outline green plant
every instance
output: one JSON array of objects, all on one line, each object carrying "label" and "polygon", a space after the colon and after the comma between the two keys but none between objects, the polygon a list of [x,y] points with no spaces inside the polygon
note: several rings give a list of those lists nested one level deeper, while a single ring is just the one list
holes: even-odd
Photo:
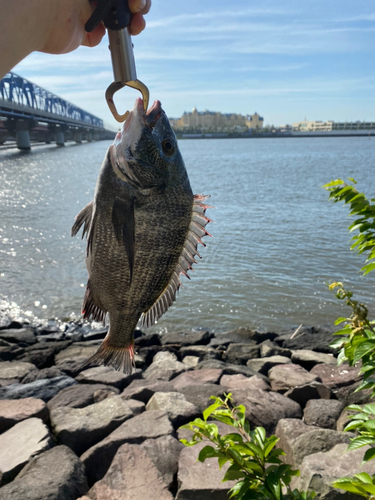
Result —
[{"label": "green plant", "polygon": [[[375,334],[374,321],[368,319],[368,309],[366,305],[353,299],[353,293],[345,288],[343,284],[338,282],[328,286],[332,290],[336,289],[336,296],[339,300],[343,300],[353,310],[349,318],[342,317],[335,320],[336,325],[344,323],[343,327],[334,334],[340,337],[332,342],[331,346],[339,349],[338,364],[347,361],[351,367],[360,362],[363,381],[356,390],[372,389],[372,396],[375,395],[375,343]],[[350,206],[350,216],[354,215],[356,219],[349,227],[349,231],[356,231],[360,232],[352,237],[353,243],[351,249],[361,254],[366,252],[368,256],[362,270],[366,275],[375,269],[375,210],[374,199],[368,200],[364,194],[359,192],[355,189],[356,181],[351,178],[353,185],[349,185],[340,179],[330,182],[323,187],[330,192],[329,198],[335,202],[343,201]],[[368,404],[363,407],[356,405],[350,406],[346,409],[355,413],[349,416],[351,420],[344,430],[349,431],[355,431],[359,434],[351,440],[348,451],[357,449],[364,446],[371,446],[364,454],[363,464],[375,458],[375,404]],[[375,475],[371,476],[364,471],[351,477],[340,478],[334,482],[333,486],[365,497],[370,500],[375,500]]]},{"label": "green plant", "polygon": [[[302,492],[290,489],[290,483],[293,476],[299,475],[299,471],[292,470],[291,466],[282,462],[279,457],[285,453],[275,447],[279,439],[275,435],[267,438],[265,429],[260,426],[251,431],[249,422],[245,420],[245,409],[243,405],[233,406],[231,394],[227,394],[224,399],[212,396],[215,402],[203,412],[203,420],[199,418],[181,427],[193,432],[192,440],[181,439],[181,442],[187,446],[192,446],[202,441],[212,442],[201,450],[197,459],[203,463],[207,458],[218,458],[219,467],[221,468],[227,463],[231,464],[224,475],[223,481],[238,480],[236,484],[230,491],[230,497],[239,500],[248,500],[252,499],[265,500],[312,500],[316,494],[312,492]],[[238,432],[220,435],[216,424],[207,419],[212,418],[235,428]]]}]

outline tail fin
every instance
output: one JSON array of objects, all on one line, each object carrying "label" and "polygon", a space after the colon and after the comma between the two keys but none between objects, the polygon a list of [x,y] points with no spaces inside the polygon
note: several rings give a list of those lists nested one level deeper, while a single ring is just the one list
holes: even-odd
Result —
[{"label": "tail fin", "polygon": [[134,354],[134,342],[126,347],[116,347],[108,345],[108,340],[104,339],[98,350],[88,360],[84,362],[80,369],[89,365],[94,364],[109,366],[113,366],[117,370],[127,374],[131,374],[134,367],[135,367]]}]

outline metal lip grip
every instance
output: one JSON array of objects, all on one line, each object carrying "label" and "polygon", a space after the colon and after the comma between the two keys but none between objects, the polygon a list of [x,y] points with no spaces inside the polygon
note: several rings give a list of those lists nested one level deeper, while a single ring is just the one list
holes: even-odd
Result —
[{"label": "metal lip grip", "polygon": [[126,120],[129,113],[128,111],[122,115],[119,114],[113,101],[113,97],[116,92],[125,86],[131,87],[140,91],[142,95],[144,108],[147,112],[149,100],[149,90],[137,77],[132,43],[128,28],[131,22],[132,16],[128,6],[127,0],[98,0],[96,8],[92,15],[85,25],[85,30],[89,32],[93,31],[98,24],[102,21],[108,32],[114,79],[112,83],[107,89],[105,95],[108,106],[114,117],[120,123]]}]

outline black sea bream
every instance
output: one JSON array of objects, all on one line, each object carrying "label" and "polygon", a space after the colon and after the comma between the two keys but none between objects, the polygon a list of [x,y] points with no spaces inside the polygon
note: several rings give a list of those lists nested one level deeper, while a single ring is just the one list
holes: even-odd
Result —
[{"label": "black sea bream", "polygon": [[140,327],[149,327],[164,314],[175,299],[180,284],[179,274],[187,275],[198,254],[197,245],[207,233],[205,226],[210,220],[205,216],[207,195],[193,195],[184,163],[173,131],[159,101],[155,101],[148,113],[144,112],[142,99],[137,99],[133,109],[107,152],[98,177],[94,198],[78,215],[72,229],[73,237],[83,227],[83,236],[87,233],[86,263],[89,276],[82,311],[84,317],[104,322],[107,312],[109,317],[109,331],[98,350],[87,362],[113,366],[129,374],[134,364],[134,330],[138,322]]}]

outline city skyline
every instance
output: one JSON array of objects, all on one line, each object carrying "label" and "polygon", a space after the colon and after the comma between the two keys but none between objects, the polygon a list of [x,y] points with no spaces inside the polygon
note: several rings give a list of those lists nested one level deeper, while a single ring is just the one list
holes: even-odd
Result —
[{"label": "city skyline", "polygon": [[[147,28],[141,35],[133,38],[138,76],[150,88],[151,100],[160,99],[168,116],[176,118],[196,107],[200,110],[208,109],[224,113],[250,114],[256,112],[265,117],[265,123],[277,126],[304,120],[369,121],[375,119],[375,72],[372,62],[375,37],[375,5],[367,0],[355,3],[350,0],[324,2],[319,0],[307,4],[291,0],[280,5],[276,0],[264,1],[261,6],[247,0],[239,0],[231,4],[231,11],[224,0],[191,1],[187,3],[180,0],[154,0],[150,13],[146,16]],[[38,53],[33,54],[16,66],[14,71],[116,126],[104,99],[104,93],[113,78],[107,37],[94,49],[83,47],[70,54],[56,56]],[[121,110],[131,108],[138,93],[131,89],[124,89],[117,94],[117,105]]]}]

